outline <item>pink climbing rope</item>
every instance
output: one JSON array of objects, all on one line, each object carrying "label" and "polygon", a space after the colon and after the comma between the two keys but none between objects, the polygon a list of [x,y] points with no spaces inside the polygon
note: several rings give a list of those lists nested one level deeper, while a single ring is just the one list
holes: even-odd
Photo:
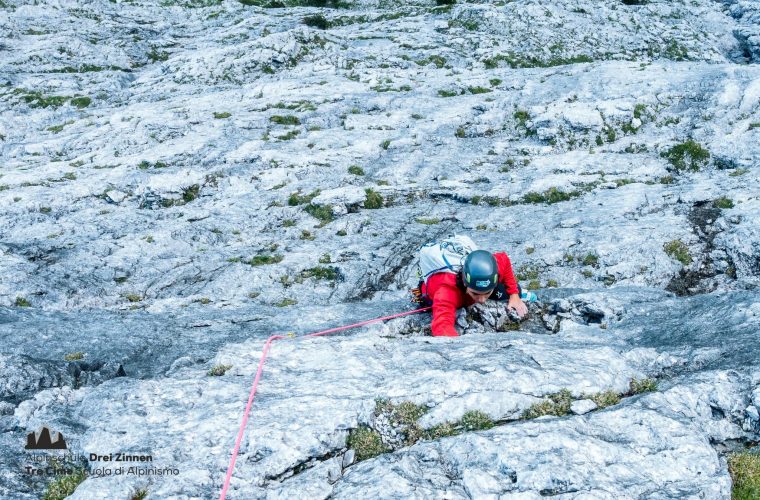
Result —
[{"label": "pink climbing rope", "polygon": [[[274,335],[269,337],[264,346],[257,370],[249,396],[230,461],[226,475],[223,487],[220,494],[220,500],[225,500],[231,479],[240,446],[249,417],[250,412],[259,381],[263,370],[263,366],[272,342],[279,339],[292,338],[294,335]],[[357,327],[377,322],[396,318],[429,310],[432,307],[425,307],[419,309],[373,319],[353,324],[307,334],[300,337],[311,337],[324,335]]]}]

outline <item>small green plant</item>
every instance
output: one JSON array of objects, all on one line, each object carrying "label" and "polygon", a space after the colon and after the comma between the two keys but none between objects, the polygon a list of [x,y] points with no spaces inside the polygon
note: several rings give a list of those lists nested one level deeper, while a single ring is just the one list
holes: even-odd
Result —
[{"label": "small green plant", "polygon": [[296,225],[296,221],[292,219],[284,219],[282,223],[282,227],[291,227]]},{"label": "small green plant", "polygon": [[215,119],[225,119],[230,117],[231,115],[231,113],[227,112],[215,112],[214,111],[213,116]]},{"label": "small green plant", "polygon": [[673,240],[664,244],[663,248],[666,254],[682,263],[684,266],[691,264],[693,260],[686,245],[681,240]]},{"label": "small green plant", "polygon": [[196,199],[199,195],[200,187],[198,184],[195,184],[190,186],[183,189],[182,192],[182,199],[184,203],[188,203]]},{"label": "small green plant", "polygon": [[64,360],[67,361],[73,361],[80,360],[84,358],[84,353],[82,352],[73,352],[64,355]]},{"label": "small green plant", "polygon": [[249,292],[247,296],[249,297],[247,298],[253,299],[258,298],[256,297],[260,296],[261,292]]},{"label": "small green plant", "polygon": [[318,262],[321,264],[327,264],[331,263],[331,257],[329,253],[325,253],[320,257]]},{"label": "small green plant", "polygon": [[62,500],[74,493],[79,484],[83,482],[88,477],[84,469],[85,468],[76,468],[72,474],[61,475],[49,483],[46,490],[42,496],[42,500]]},{"label": "small green plant", "polygon": [[460,126],[461,127],[458,127],[455,133],[455,136],[459,138],[465,138],[466,136],[466,132],[465,128]]},{"label": "small green plant", "polygon": [[139,302],[143,300],[143,297],[137,294],[127,294],[125,297],[128,301],[134,303]]},{"label": "small green plant", "polygon": [[548,395],[548,399],[532,405],[523,412],[522,418],[527,419],[531,419],[546,415],[561,416],[569,414],[572,401],[572,393],[567,389],[562,389],[561,391]]},{"label": "small green plant", "polygon": [[334,214],[330,206],[313,204],[309,204],[303,209],[308,213],[317,219],[321,221],[322,225],[324,225],[334,220]]},{"label": "small green plant", "polygon": [[77,97],[73,98],[70,100],[70,104],[80,109],[87,107],[91,104],[92,101],[91,98],[82,96],[84,97]]},{"label": "small green plant", "polygon": [[337,268],[331,267],[318,266],[313,268],[307,269],[301,272],[301,276],[304,278],[314,278],[320,280],[336,281],[340,276]]},{"label": "small green plant", "polygon": [[286,116],[278,115],[272,115],[269,120],[274,123],[284,125],[300,125],[300,121],[298,117],[293,115],[284,115]]},{"label": "small green plant", "polygon": [[535,249],[534,247],[527,247],[525,250],[526,254],[530,255],[530,254],[534,253]]},{"label": "small green plant", "polygon": [[365,174],[364,170],[360,167],[356,165],[352,165],[348,168],[348,172],[351,174],[359,176],[364,176]]},{"label": "small green plant", "polygon": [[130,500],[143,500],[146,498],[148,491],[145,489],[139,489],[131,498]]},{"label": "small green plant", "polygon": [[549,279],[546,284],[547,287],[555,288],[559,286],[558,282],[557,281],[553,279]]},{"label": "small green plant", "polygon": [[47,214],[51,213],[52,210],[51,207],[40,207],[39,211],[41,212],[39,213],[43,213]]},{"label": "small green plant", "polygon": [[228,370],[232,368],[232,365],[219,364],[212,367],[207,373],[208,376],[223,376]]},{"label": "small green plant", "polygon": [[202,297],[193,301],[204,305],[205,305],[210,303],[210,299],[206,297]]},{"label": "small green plant", "polygon": [[356,456],[356,460],[360,461],[372,458],[390,450],[383,444],[379,433],[366,427],[359,427],[361,428],[350,430],[347,442],[348,447],[355,450]]},{"label": "small green plant", "polygon": [[303,18],[302,23],[308,26],[324,30],[329,29],[330,25],[329,21],[321,14],[315,14]]},{"label": "small green plant", "polygon": [[601,409],[620,403],[620,395],[616,392],[612,390],[607,390],[592,395],[590,398],[592,400],[596,403],[598,408]]},{"label": "small green plant", "polygon": [[439,90],[437,94],[441,97],[453,97],[459,95],[459,92],[458,92],[454,90]]},{"label": "small green plant", "polygon": [[760,454],[748,452],[731,453],[728,457],[728,467],[733,483],[731,500],[755,500],[760,498]]},{"label": "small green plant", "polygon": [[297,300],[289,298],[285,298],[279,302],[274,304],[274,306],[279,307],[286,307],[297,304]]},{"label": "small green plant", "polygon": [[634,378],[630,382],[629,386],[630,394],[638,394],[646,392],[652,392],[657,390],[657,384],[656,380],[650,378],[646,378],[639,380]]},{"label": "small green plant", "polygon": [[317,196],[318,196],[321,190],[316,190],[307,195],[301,195],[299,191],[291,194],[288,199],[288,206],[297,206],[302,204],[309,203]]},{"label": "small green plant", "polygon": [[383,197],[379,193],[368,187],[365,191],[365,195],[364,208],[369,209],[377,209],[382,208],[383,204]]},{"label": "small green plant", "polygon": [[417,218],[414,220],[418,223],[426,225],[434,225],[439,223],[442,221],[438,218]]},{"label": "small green plant", "polygon": [[47,131],[49,131],[57,134],[61,132],[66,126],[75,123],[72,119],[61,124],[53,126],[47,128]]},{"label": "small green plant", "polygon": [[737,168],[729,174],[730,177],[734,177],[741,176],[749,172],[749,170],[747,169],[742,168]]},{"label": "small green plant", "polygon": [[248,261],[248,264],[252,266],[256,266],[274,264],[281,262],[283,260],[283,256],[279,254],[269,255],[264,254],[255,256]]},{"label": "small green plant", "polygon": [[676,172],[686,171],[697,172],[708,163],[710,156],[709,151],[691,139],[690,139],[685,142],[673,146],[666,151],[662,152],[661,156],[667,159]]},{"label": "small green plant", "polygon": [[139,489],[131,498],[130,500],[143,500],[146,498],[148,491],[145,489]]},{"label": "small green plant", "polygon": [[20,307],[31,307],[32,304],[25,298],[20,296],[17,296],[15,302],[15,306]]},{"label": "small green plant", "polygon": [[734,202],[730,199],[726,197],[721,197],[713,201],[713,207],[721,209],[729,209],[734,207]]},{"label": "small green plant", "polygon": [[528,282],[527,288],[530,290],[537,290],[541,288],[540,282],[537,280],[532,280]]},{"label": "small green plant", "polygon": [[486,414],[477,410],[472,410],[465,412],[460,420],[460,424],[463,429],[467,431],[472,431],[485,430],[494,427],[494,421]]},{"label": "small green plant", "polygon": [[594,266],[594,267],[598,266],[598,258],[595,254],[591,253],[589,253],[584,257],[582,261],[583,265],[588,266]]},{"label": "small green plant", "polygon": [[337,236],[347,236],[347,231],[342,229],[340,231],[339,229],[336,233]]},{"label": "small green plant", "polygon": [[500,85],[502,82],[502,80],[497,78],[491,78],[493,79],[489,79],[489,81],[490,85],[495,87],[496,86]]},{"label": "small green plant", "polygon": [[488,93],[492,92],[492,89],[484,87],[479,86],[475,86],[473,87],[469,87],[468,90],[471,94],[479,94]]},{"label": "small green plant", "polygon": [[385,150],[387,150],[391,142],[391,141],[387,139],[383,141],[382,142],[380,145],[381,148]]},{"label": "small green plant", "polygon": [[285,141],[290,140],[294,138],[298,135],[300,134],[300,130],[294,129],[287,132],[287,133],[277,137],[278,140]]},{"label": "small green plant", "polygon": [[455,428],[451,423],[446,422],[441,424],[436,425],[424,431],[423,436],[426,439],[433,440],[458,434]]}]

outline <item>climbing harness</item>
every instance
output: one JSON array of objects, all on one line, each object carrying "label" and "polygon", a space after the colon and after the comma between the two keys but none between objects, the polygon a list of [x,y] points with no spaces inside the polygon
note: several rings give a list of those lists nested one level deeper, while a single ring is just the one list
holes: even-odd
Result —
[{"label": "climbing harness", "polygon": [[312,337],[324,335],[357,327],[404,316],[426,311],[432,307],[424,307],[419,309],[373,319],[353,324],[330,329],[308,334],[298,337],[292,332],[285,335],[274,335],[269,337],[264,346],[257,370],[249,396],[230,461],[223,486],[220,495],[220,500],[225,500],[231,479],[239,449],[249,417],[250,412],[259,381],[263,370],[263,366],[272,342],[279,339]]}]

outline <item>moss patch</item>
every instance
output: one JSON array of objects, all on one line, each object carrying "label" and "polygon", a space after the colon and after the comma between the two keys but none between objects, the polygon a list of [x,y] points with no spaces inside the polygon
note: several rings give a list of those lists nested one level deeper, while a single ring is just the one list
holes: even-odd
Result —
[{"label": "moss patch", "polygon": [[84,358],[84,353],[82,352],[72,352],[74,353],[69,353],[64,355],[64,360],[67,361],[75,361],[80,360]]},{"label": "moss patch", "polygon": [[760,454],[746,452],[730,454],[728,458],[728,467],[733,483],[731,500],[755,500],[760,498]]}]

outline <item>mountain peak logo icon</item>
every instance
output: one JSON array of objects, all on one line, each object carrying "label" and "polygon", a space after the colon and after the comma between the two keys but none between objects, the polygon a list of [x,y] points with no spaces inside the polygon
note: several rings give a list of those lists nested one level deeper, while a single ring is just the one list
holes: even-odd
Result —
[{"label": "mountain peak logo icon", "polygon": [[55,439],[53,440],[51,436],[51,432],[45,425],[38,433],[30,432],[27,436],[27,442],[25,449],[41,450],[44,449],[68,449],[63,435],[59,432],[53,432]]}]

